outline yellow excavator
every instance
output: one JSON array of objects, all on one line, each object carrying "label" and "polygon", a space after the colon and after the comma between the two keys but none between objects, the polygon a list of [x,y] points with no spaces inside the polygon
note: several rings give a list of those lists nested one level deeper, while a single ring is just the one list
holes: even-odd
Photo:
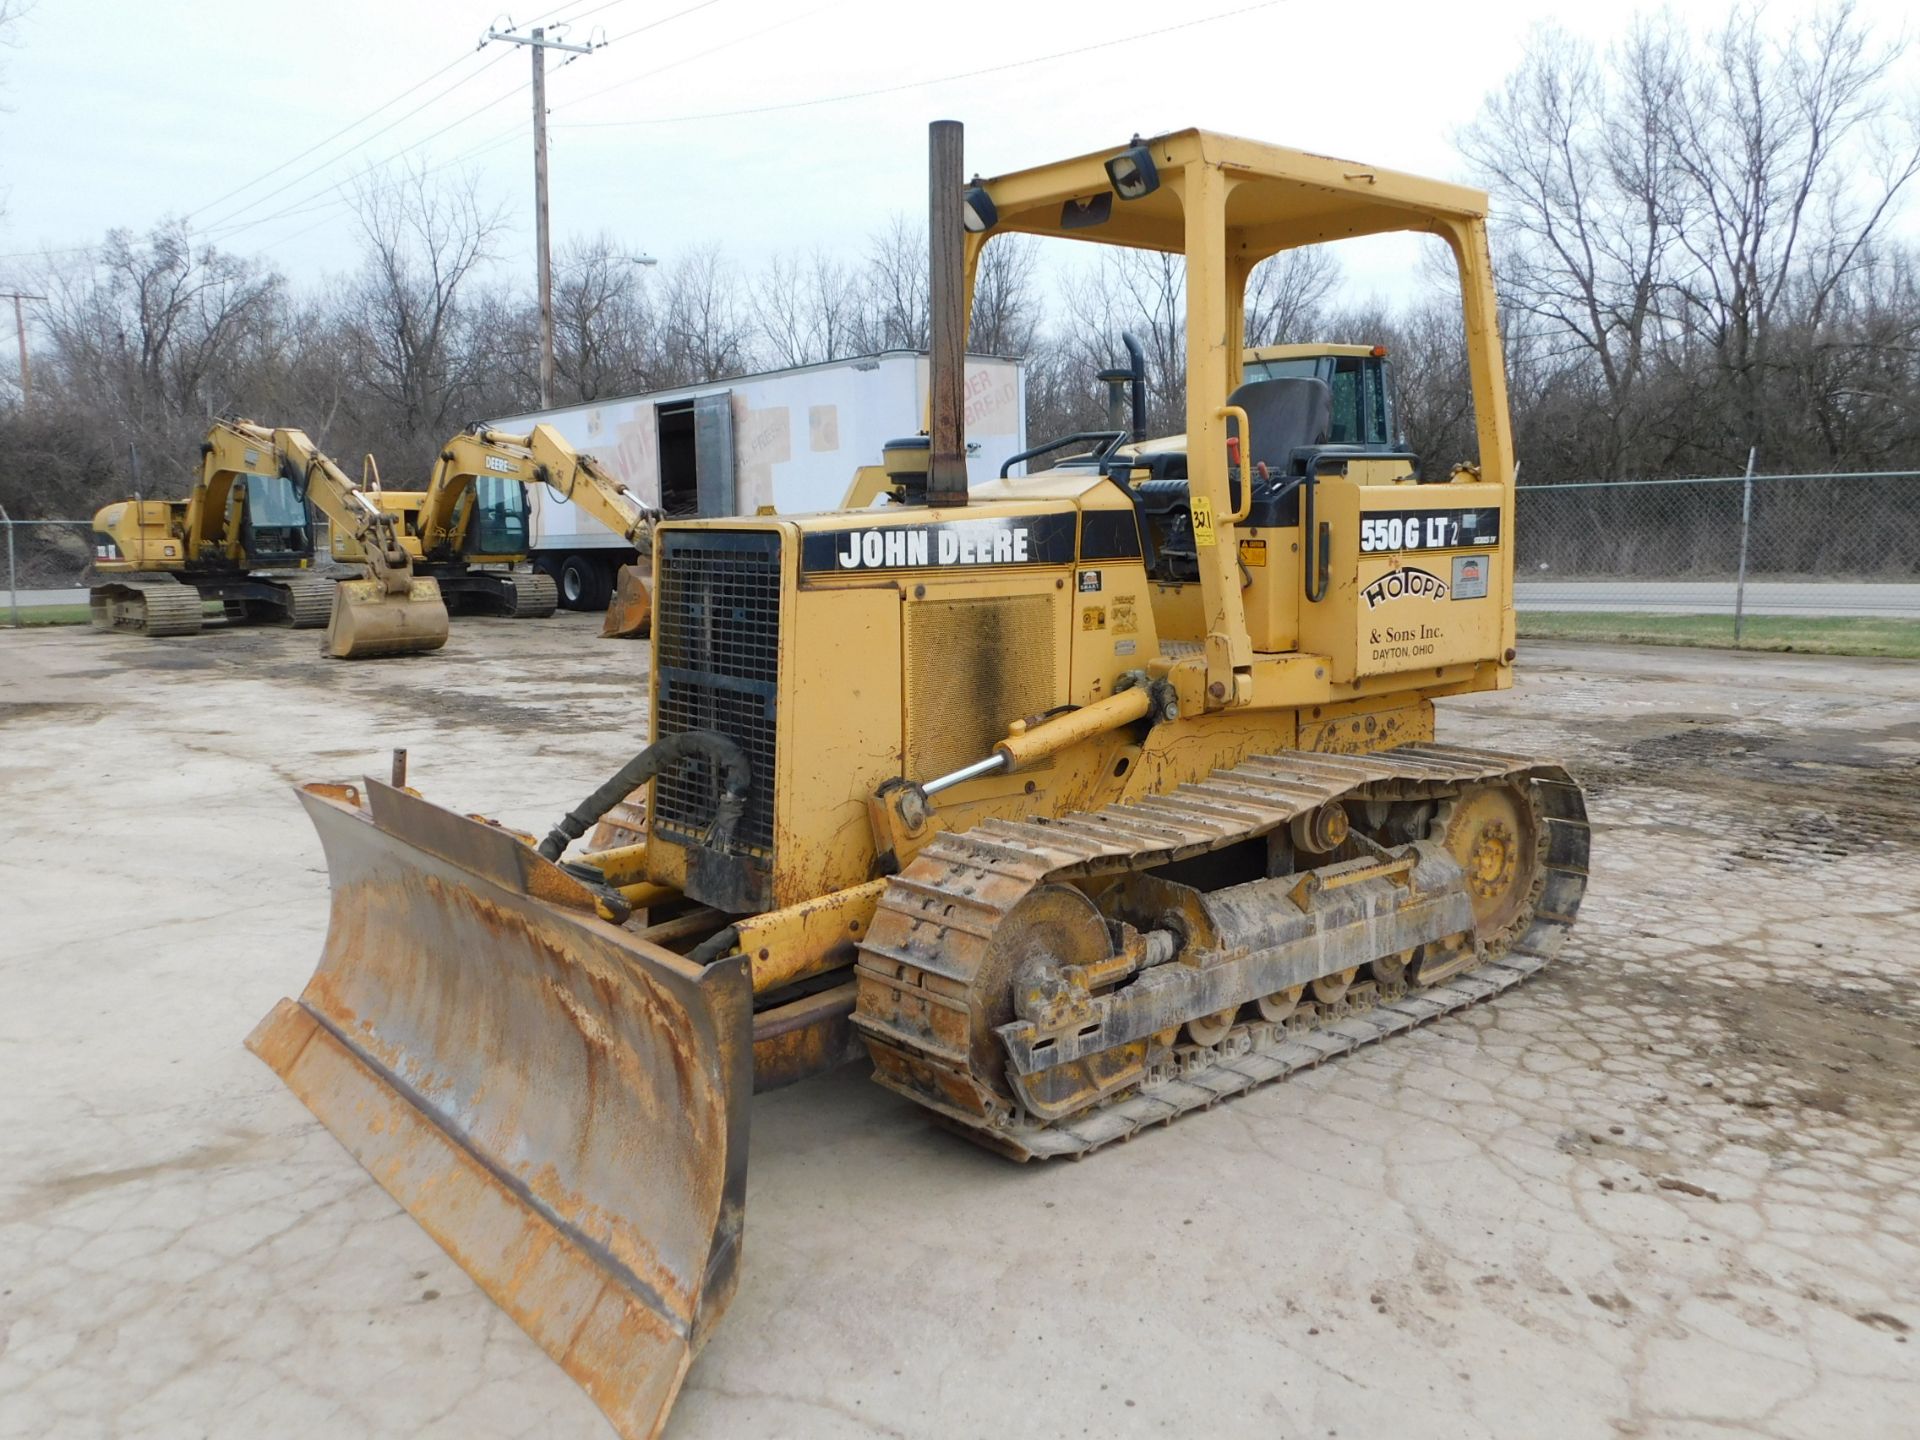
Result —
[{"label": "yellow excavator", "polygon": [[[435,579],[452,613],[488,614],[516,618],[544,618],[556,609],[559,595],[553,578],[535,571],[511,569],[527,559],[529,544],[529,487],[544,483],[563,498],[573,500],[644,555],[649,552],[651,527],[659,515],[626,491],[619,481],[589,456],[577,452],[550,426],[538,423],[524,435],[474,424],[448,440],[440,449],[423,490],[385,489],[370,463],[363,478],[367,492],[398,521],[418,559],[417,570]],[[336,533],[331,551],[338,562],[355,563],[363,559],[355,535]]]},{"label": "yellow excavator", "polygon": [[[393,518],[379,510],[360,487],[298,429],[271,429],[248,420],[219,420],[209,428],[193,493],[185,501],[126,501],[104,507],[93,517],[94,567],[105,578],[90,590],[91,616],[94,628],[159,637],[198,633],[203,626],[206,602],[218,601],[226,624],[273,623],[298,629],[328,626],[327,651],[343,658],[411,653],[440,648],[447,636],[447,614],[432,580],[413,574],[411,560]],[[346,581],[311,569],[315,510],[328,517],[336,536],[349,536],[370,578]]]},{"label": "yellow excavator", "polygon": [[[830,514],[670,521],[654,534],[650,744],[542,836],[520,833],[376,780],[299,787],[328,857],[333,915],[318,969],[300,999],[280,1001],[247,1042],[432,1236],[588,1391],[623,1437],[655,1436],[740,1274],[750,1096],[864,1054],[875,1078],[963,1137],[1018,1161],[1081,1156],[1496,995],[1550,964],[1574,921],[1586,883],[1589,839],[1582,789],[1558,763],[1481,748],[1468,710],[1436,741],[1436,710],[1449,698],[1513,684],[1513,454],[1482,193],[1365,164],[1191,130],[968,183],[957,125],[936,122],[932,142],[930,433],[887,447],[902,502]],[[964,323],[982,249],[1007,233],[1059,237],[1181,256],[1187,276],[1185,444],[1177,453],[1140,448],[1030,477],[969,483],[963,429]],[[1365,465],[1333,436],[1331,386],[1316,374],[1249,378],[1240,329],[1249,270],[1287,248],[1390,231],[1438,236],[1456,263],[1479,457],[1443,472]],[[645,828],[621,843],[574,844],[644,785]],[[1284,1130],[1289,1107],[1271,1103],[1259,1123]]]}]

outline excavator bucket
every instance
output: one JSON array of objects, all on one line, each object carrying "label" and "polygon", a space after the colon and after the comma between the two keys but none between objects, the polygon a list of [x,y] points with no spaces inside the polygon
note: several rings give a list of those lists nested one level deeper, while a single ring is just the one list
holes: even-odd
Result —
[{"label": "excavator bucket", "polygon": [[607,610],[601,638],[647,638],[650,634],[652,605],[646,568],[638,565],[625,565],[619,569],[614,593]]},{"label": "excavator bucket", "polygon": [[442,648],[449,635],[449,617],[436,580],[417,576],[403,593],[390,592],[380,579],[348,580],[337,584],[323,652],[334,658],[368,658],[419,653]]},{"label": "excavator bucket", "polygon": [[735,1286],[742,1228],[752,1061],[750,975],[741,956],[701,967],[596,917],[591,891],[505,830],[434,807],[411,792],[368,781],[362,787],[308,784],[297,792],[323,839],[333,899],[325,954],[299,1001],[281,1000],[247,1042],[379,1182],[589,1394],[628,1440],[658,1435],[694,1355],[725,1309]]}]

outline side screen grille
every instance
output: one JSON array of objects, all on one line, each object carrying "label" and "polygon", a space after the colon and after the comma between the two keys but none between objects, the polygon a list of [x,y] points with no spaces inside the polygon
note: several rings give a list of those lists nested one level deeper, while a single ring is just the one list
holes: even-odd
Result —
[{"label": "side screen grille", "polygon": [[[654,625],[659,693],[654,697],[658,737],[698,730],[717,732],[741,746],[751,763],[753,786],[744,818],[731,847],[734,853],[772,858],[781,574],[781,536],[776,532],[663,530],[657,537],[662,549]],[[687,844],[700,842],[713,818],[719,792],[717,775],[708,763],[693,760],[655,777],[653,827]]]}]

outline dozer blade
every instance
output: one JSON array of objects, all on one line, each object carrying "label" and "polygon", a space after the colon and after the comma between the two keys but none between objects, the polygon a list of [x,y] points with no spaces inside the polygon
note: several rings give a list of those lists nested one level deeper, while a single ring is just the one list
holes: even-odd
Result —
[{"label": "dozer blade", "polygon": [[614,594],[609,603],[601,634],[603,638],[647,638],[650,634],[652,605],[645,567],[627,564],[619,569]]},{"label": "dozer blade", "polygon": [[342,581],[336,586],[331,615],[323,646],[324,653],[334,658],[369,658],[418,653],[442,648],[449,634],[449,617],[436,580],[416,576],[405,594],[391,593],[376,579]]},{"label": "dozer blade", "polygon": [[733,1295],[742,1232],[751,1069],[751,984],[744,957],[701,967],[595,917],[589,890],[505,831],[440,809],[408,792],[370,781],[359,787],[308,784],[297,792],[321,835],[331,876],[332,906],[325,952],[300,1001],[281,1000],[246,1042],[431,1236],[573,1377],[628,1439],[658,1435],[693,1357]]}]

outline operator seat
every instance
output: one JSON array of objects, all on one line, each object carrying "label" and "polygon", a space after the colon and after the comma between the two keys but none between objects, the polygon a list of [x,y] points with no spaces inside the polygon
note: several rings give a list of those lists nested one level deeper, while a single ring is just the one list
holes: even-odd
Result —
[{"label": "operator seat", "polygon": [[[1252,502],[1246,522],[1252,528],[1276,528],[1299,523],[1299,486],[1288,481],[1303,475],[1315,452],[1326,447],[1331,427],[1331,390],[1325,382],[1311,377],[1283,377],[1246,382],[1234,390],[1230,402],[1246,411],[1250,436],[1244,447],[1248,460],[1229,481],[1231,504],[1239,509],[1242,479],[1258,463],[1265,463],[1266,479],[1254,474]],[[1147,453],[1112,463],[1135,470],[1146,468],[1150,477],[1128,485],[1136,507],[1145,560],[1158,579],[1179,581],[1197,578],[1198,569],[1190,518],[1190,491],[1185,452]]]},{"label": "operator seat", "polygon": [[1248,466],[1264,462],[1270,476],[1277,477],[1295,473],[1296,452],[1327,444],[1332,430],[1330,386],[1316,378],[1292,377],[1256,380],[1244,383],[1232,392],[1228,403],[1245,410],[1251,434],[1244,444]]}]

